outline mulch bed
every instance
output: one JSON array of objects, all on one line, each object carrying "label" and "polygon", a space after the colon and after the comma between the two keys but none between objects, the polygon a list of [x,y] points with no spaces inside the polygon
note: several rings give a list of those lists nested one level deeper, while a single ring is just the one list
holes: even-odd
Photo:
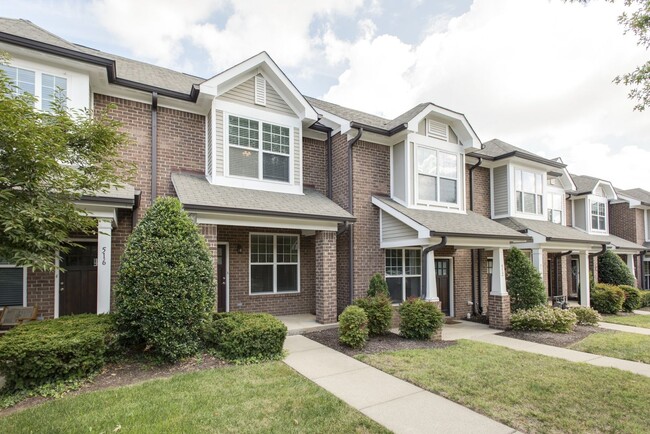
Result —
[{"label": "mulch bed", "polygon": [[455,344],[455,342],[443,341],[422,341],[405,339],[394,333],[390,332],[387,335],[369,338],[365,347],[359,350],[350,348],[339,343],[338,336],[338,329],[334,328],[305,334],[306,337],[347,355],[352,356],[363,354],[370,354],[382,352],[412,349],[431,349],[444,348]]},{"label": "mulch bed", "polygon": [[567,347],[586,338],[588,336],[595,333],[610,333],[612,331],[593,326],[585,326],[577,325],[573,333],[557,333],[542,331],[522,331],[510,330],[499,333],[499,335],[528,341],[560,347]]}]

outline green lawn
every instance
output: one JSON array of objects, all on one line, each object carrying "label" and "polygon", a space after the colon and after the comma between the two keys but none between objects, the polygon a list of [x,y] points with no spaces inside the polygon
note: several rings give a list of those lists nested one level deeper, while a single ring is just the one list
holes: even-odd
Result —
[{"label": "green lawn", "polygon": [[409,350],[387,353],[357,356],[360,360],[466,406],[524,432],[565,433],[647,433],[650,416],[650,378],[611,368],[605,368],[512,350],[494,345],[462,340],[457,345],[435,350]]},{"label": "green lawn", "polygon": [[257,432],[281,433],[294,432],[347,432],[389,432],[324,390],[299,375],[281,362],[247,366],[237,366],[178,375],[166,380],[154,380],[133,386],[95,392],[59,399],[0,419],[0,433],[88,433],[113,432],[130,433]]},{"label": "green lawn", "polygon": [[572,345],[569,348],[580,351],[622,359],[646,363],[650,363],[650,336],[623,332],[617,332],[613,333],[598,333],[592,334],[583,340]]},{"label": "green lawn", "polygon": [[620,324],[624,325],[640,327],[645,328],[650,328],[650,315],[645,315],[633,314],[631,315],[603,315],[602,321],[610,323]]}]

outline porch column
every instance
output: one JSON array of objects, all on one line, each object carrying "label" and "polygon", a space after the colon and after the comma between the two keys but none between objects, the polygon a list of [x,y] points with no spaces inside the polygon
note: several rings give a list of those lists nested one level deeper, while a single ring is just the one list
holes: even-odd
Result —
[{"label": "porch column", "polygon": [[336,247],[336,232],[332,231],[317,231],[315,237],[315,254],[316,318],[317,322],[324,324],[333,323],[337,322],[337,292]]},{"label": "porch column", "polygon": [[110,312],[111,302],[111,250],[112,222],[109,220],[98,220],[98,247],[97,270],[97,313],[100,314]]},{"label": "porch column", "polygon": [[425,300],[429,302],[440,302],[437,292],[437,284],[435,264],[435,258],[433,250],[426,253],[425,260],[426,273],[425,292]]},{"label": "porch column", "polygon": [[541,278],[544,279],[544,260],[543,249],[539,248],[535,249],[532,249],[532,260],[533,264],[537,270],[540,274]]},{"label": "porch column", "polygon": [[489,324],[491,328],[504,329],[510,327],[510,298],[506,286],[505,271],[504,248],[497,248],[492,251],[493,264],[492,281],[492,286],[488,302],[488,308]]},{"label": "porch column", "polygon": [[630,271],[634,277],[635,278],[635,282],[637,281],[637,277],[635,267],[634,255],[632,254],[627,254],[626,257],[627,261],[627,265]]},{"label": "porch column", "polygon": [[590,307],[590,290],[589,267],[589,255],[587,251],[581,251],[579,254],[579,271],[580,293],[580,305]]}]

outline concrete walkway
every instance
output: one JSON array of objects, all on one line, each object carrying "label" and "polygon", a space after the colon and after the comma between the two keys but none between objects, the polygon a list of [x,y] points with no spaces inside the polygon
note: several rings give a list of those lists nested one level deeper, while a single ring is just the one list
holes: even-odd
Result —
[{"label": "concrete walkway", "polygon": [[612,367],[650,377],[650,364],[635,362],[562,348],[498,335],[501,331],[491,329],[486,325],[466,321],[462,321],[458,324],[445,325],[443,329],[442,340],[448,340],[467,339],[506,347],[514,350],[550,356],[574,362],[582,362],[597,366]]},{"label": "concrete walkway", "polygon": [[646,328],[618,324],[603,322],[599,322],[599,326],[606,329],[619,331],[639,334],[646,335],[650,335],[650,329]]},{"label": "concrete walkway", "polygon": [[455,403],[383,372],[359,361],[302,336],[288,336],[285,342],[285,348],[289,354],[284,361],[288,365],[304,376],[395,433],[423,433],[438,432],[450,434],[457,433],[479,432],[488,434],[495,433],[515,433],[515,430]]},{"label": "concrete walkway", "polygon": [[633,312],[634,314],[645,315],[650,315],[650,311],[638,310],[634,310]]}]

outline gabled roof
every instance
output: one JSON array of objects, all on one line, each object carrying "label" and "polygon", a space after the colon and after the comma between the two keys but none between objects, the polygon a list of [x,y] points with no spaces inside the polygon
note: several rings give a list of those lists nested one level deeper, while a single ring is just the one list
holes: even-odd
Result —
[{"label": "gabled roof", "polygon": [[626,190],[616,189],[617,194],[620,196],[625,196],[638,201],[643,205],[650,206],[650,192],[640,188],[636,188],[634,189],[630,189]]},{"label": "gabled roof", "polygon": [[[516,231],[527,234],[531,231],[546,237],[547,241],[570,242],[584,244],[600,244],[593,235],[590,235],[572,227],[565,226],[544,220],[536,220],[511,217],[494,220],[497,222]],[[607,244],[610,242],[606,241],[603,243]]]},{"label": "gabled roof", "polygon": [[467,155],[481,158],[492,161],[496,161],[512,157],[516,157],[550,166],[555,168],[564,169],[566,165],[560,161],[552,159],[545,158],[526,150],[505,142],[498,139],[492,139],[491,141],[485,142],[483,148]]},{"label": "gabled roof", "polygon": [[611,182],[598,178],[590,176],[584,175],[572,175],[571,176],[576,186],[576,190],[569,193],[573,195],[581,195],[590,194],[594,192],[598,187],[600,185],[604,186],[609,192],[608,199],[616,199],[616,192]]}]

